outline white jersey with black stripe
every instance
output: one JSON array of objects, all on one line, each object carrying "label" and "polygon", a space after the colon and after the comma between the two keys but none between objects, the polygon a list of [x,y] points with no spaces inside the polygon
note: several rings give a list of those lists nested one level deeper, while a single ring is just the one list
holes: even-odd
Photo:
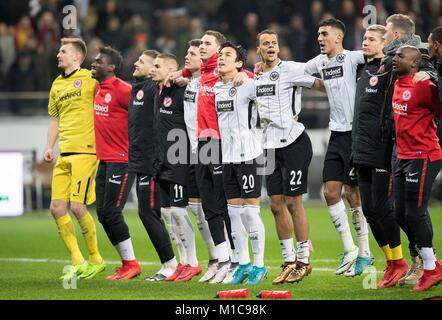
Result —
[{"label": "white jersey with black stripe", "polygon": [[200,84],[200,76],[195,78],[191,78],[186,88],[184,95],[184,118],[186,125],[187,131],[191,146],[192,153],[197,153],[198,142],[197,139],[197,104],[198,92]]},{"label": "white jersey with black stripe", "polygon": [[345,50],[331,59],[324,54],[320,54],[306,63],[306,73],[311,75],[317,73],[319,73],[324,82],[324,84],[327,94],[330,107],[330,116],[329,127],[331,131],[335,131],[344,132],[352,130],[353,119],[356,88],[357,65],[365,63],[364,56],[362,51],[353,51]]},{"label": "white jersey with black stripe", "polygon": [[293,120],[294,116],[299,114],[301,110],[301,99],[302,87],[312,88],[315,78],[305,74],[305,64],[291,61],[280,61],[271,71],[265,72],[256,77],[255,81],[259,115],[261,120],[261,127],[263,130],[263,147],[266,149],[281,148],[289,145],[297,139],[305,129],[303,124]]},{"label": "white jersey with black stripe", "polygon": [[222,157],[223,163],[238,163],[253,160],[263,153],[259,129],[256,128],[257,120],[257,114],[255,90],[255,85],[253,79],[248,79],[240,87],[235,87],[232,82],[225,83],[221,82],[217,82],[214,87],[215,91],[215,104],[218,116],[218,121],[221,139]]}]

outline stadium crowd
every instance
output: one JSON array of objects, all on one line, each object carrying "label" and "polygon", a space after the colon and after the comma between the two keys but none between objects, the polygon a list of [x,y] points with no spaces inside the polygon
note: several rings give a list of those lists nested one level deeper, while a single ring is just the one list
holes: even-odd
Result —
[{"label": "stadium crowd", "polygon": [[110,45],[123,53],[124,61],[120,74],[121,78],[126,80],[130,78],[133,63],[142,52],[148,48],[167,53],[173,53],[182,61],[186,51],[188,41],[202,36],[204,30],[210,29],[219,30],[229,38],[248,49],[248,70],[257,59],[255,40],[258,32],[268,27],[280,33],[281,59],[305,62],[318,51],[317,44],[309,39],[315,38],[317,23],[325,18],[335,17],[343,21],[347,28],[347,35],[344,41],[344,47],[350,50],[361,48],[364,31],[362,24],[362,7],[367,4],[375,4],[378,22],[385,25],[385,20],[391,13],[401,13],[409,15],[416,23],[416,33],[425,39],[433,27],[442,24],[442,0],[422,0],[367,1],[335,0],[281,1],[265,0],[259,1],[247,0],[181,1],[177,0],[155,1],[128,0],[123,2],[118,0],[41,0],[39,9],[31,10],[28,0],[17,0],[12,7],[5,2],[0,3],[0,91],[49,91],[51,81],[59,74],[54,64],[60,38],[71,34],[71,31],[63,31],[63,7],[73,3],[77,8],[79,27],[73,34],[81,34],[88,44],[88,56],[84,65],[89,66],[97,52],[97,47],[102,44]]}]

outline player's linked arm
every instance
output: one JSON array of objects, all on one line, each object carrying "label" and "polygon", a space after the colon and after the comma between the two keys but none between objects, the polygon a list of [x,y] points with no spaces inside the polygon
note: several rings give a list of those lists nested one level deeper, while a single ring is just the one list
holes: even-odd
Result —
[{"label": "player's linked arm", "polygon": [[437,85],[439,77],[438,73],[436,69],[432,63],[428,54],[428,50],[420,48],[419,49],[422,55],[421,64],[420,62],[419,72],[416,73],[413,79],[413,83],[415,83],[428,80],[432,81],[433,83]]},{"label": "player's linked arm", "polygon": [[311,89],[322,92],[326,93],[324,92],[326,92],[323,80],[318,78],[316,78],[313,85]]}]

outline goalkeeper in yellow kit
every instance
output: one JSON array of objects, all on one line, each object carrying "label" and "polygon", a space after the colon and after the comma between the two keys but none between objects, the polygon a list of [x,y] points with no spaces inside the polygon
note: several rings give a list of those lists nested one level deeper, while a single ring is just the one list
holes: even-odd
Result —
[{"label": "goalkeeper in yellow kit", "polygon": [[[63,38],[61,42],[61,46],[57,55],[58,67],[62,72],[53,82],[50,92],[48,111],[51,118],[48,130],[47,143],[44,154],[44,160],[51,163],[54,159],[54,146],[58,136],[59,140],[59,155],[53,170],[52,191],[50,209],[58,228],[59,233],[65,244],[72,260],[72,266],[60,279],[70,279],[75,275],[79,278],[89,279],[105,269],[105,264],[98,250],[95,222],[85,206],[92,204],[95,200],[95,179],[98,163],[95,152],[94,121],[94,93],[97,81],[91,77],[91,72],[80,67],[86,55],[86,44],[79,38]],[[79,248],[73,223],[67,210],[68,202],[72,212],[79,222],[89,253],[89,260],[85,260]]]}]

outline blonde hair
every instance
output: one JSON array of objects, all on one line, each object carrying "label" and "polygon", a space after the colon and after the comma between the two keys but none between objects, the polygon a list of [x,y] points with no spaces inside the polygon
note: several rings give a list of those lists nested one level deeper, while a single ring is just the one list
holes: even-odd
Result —
[{"label": "blonde hair", "polygon": [[72,44],[75,49],[79,52],[80,52],[82,56],[82,60],[84,60],[86,56],[87,52],[87,48],[85,42],[80,38],[62,38],[61,41],[61,45]]},{"label": "blonde hair", "polygon": [[370,25],[366,30],[366,31],[370,31],[378,33],[382,36],[384,36],[387,31],[385,26],[384,26],[377,24],[373,24],[375,25]]}]

